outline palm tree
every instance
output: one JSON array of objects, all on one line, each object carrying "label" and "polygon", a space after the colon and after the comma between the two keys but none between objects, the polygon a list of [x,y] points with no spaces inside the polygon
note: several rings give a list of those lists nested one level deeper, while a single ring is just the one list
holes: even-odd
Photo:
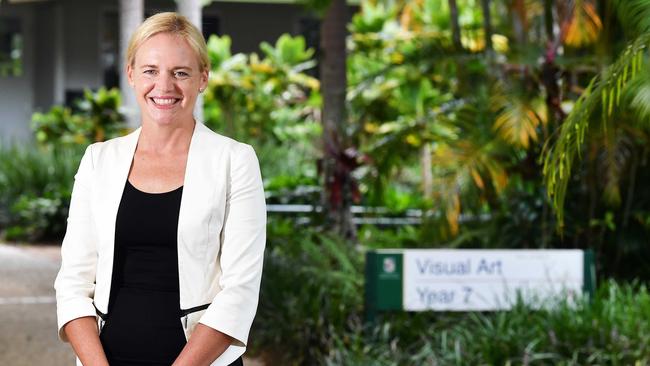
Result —
[{"label": "palm tree", "polygon": [[323,145],[324,155],[322,165],[324,180],[323,204],[325,212],[326,225],[336,232],[347,238],[352,238],[356,236],[351,214],[352,188],[352,180],[351,173],[355,166],[355,155],[349,153],[348,144],[345,128],[346,114],[346,91],[347,87],[346,68],[346,34],[347,6],[345,0],[331,0],[326,9],[321,28],[321,40],[322,58],[320,64],[320,71],[322,87],[323,103],[322,123],[323,127]]},{"label": "palm tree", "polygon": [[448,4],[450,11],[450,19],[452,34],[452,39],[454,46],[457,50],[461,50],[462,48],[460,29],[459,21],[458,16],[458,8],[456,0],[448,0]]},{"label": "palm tree", "polygon": [[492,34],[492,26],[490,6],[490,0],[481,0],[481,4],[482,8],[484,21],[485,43],[485,47],[487,54],[491,54],[493,50],[492,39],[491,40]]}]

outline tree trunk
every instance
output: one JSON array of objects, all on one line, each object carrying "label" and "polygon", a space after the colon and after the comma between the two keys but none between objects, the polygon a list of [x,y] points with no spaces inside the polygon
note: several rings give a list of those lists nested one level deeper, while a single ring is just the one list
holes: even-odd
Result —
[{"label": "tree trunk", "polygon": [[[120,26],[120,58],[124,63],[129,40],[132,34],[141,23],[144,17],[144,0],[120,0],[120,16],[119,20]],[[122,103],[128,126],[134,128],[140,124],[140,119],[137,105],[135,95],[128,82],[125,65],[120,74],[120,88],[122,99]]]},{"label": "tree trunk", "polygon": [[492,30],[491,18],[490,5],[490,0],[481,0],[483,15],[483,20],[485,36],[485,48],[486,52],[490,55],[492,53],[493,49],[492,39],[491,39],[493,31]]},{"label": "tree trunk", "polygon": [[[200,30],[202,30],[202,4],[201,0],[177,0],[177,9],[180,14],[188,18],[192,24],[193,24]],[[199,94],[197,98],[194,110],[194,116],[197,121],[203,122],[204,115],[203,110],[203,94]]]},{"label": "tree trunk", "polygon": [[354,157],[346,155],[347,140],[344,127],[346,119],[346,113],[345,109],[347,80],[346,75],[346,30],[347,10],[345,0],[331,0],[321,26],[321,37],[322,57],[320,66],[323,100],[322,122],[323,126],[323,149],[324,155],[322,165],[324,180],[324,187],[322,201],[325,215],[326,225],[329,229],[347,238],[354,238],[356,235],[351,213],[352,189],[352,180],[351,173],[354,168]]},{"label": "tree trunk", "polygon": [[450,9],[450,19],[453,45],[455,50],[459,55],[461,57],[455,58],[456,74],[458,81],[458,94],[464,94],[469,92],[471,88],[470,76],[466,66],[466,60],[460,55],[463,50],[461,39],[461,34],[459,22],[458,8],[456,0],[448,0],[448,5]]},{"label": "tree trunk", "polygon": [[527,44],[527,40],[528,22],[527,18],[525,0],[513,0],[512,7],[512,13],[513,29],[518,42],[518,46],[523,50]]},{"label": "tree trunk", "polygon": [[545,0],[544,5],[545,28],[547,39],[543,65],[541,71],[541,79],[546,92],[546,99],[548,118],[548,124],[553,131],[564,119],[565,115],[561,107],[562,96],[559,81],[561,74],[561,70],[555,62],[559,51],[559,38],[555,38],[553,12],[553,0]]},{"label": "tree trunk", "polygon": [[547,38],[550,41],[554,40],[554,32],[553,9],[553,0],[544,0],[544,12],[545,30]]},{"label": "tree trunk", "polygon": [[458,9],[456,0],[448,0],[448,4],[450,9],[450,17],[453,43],[456,50],[461,50],[462,48],[460,29],[458,17]]},{"label": "tree trunk", "polygon": [[[553,10],[554,0],[544,0],[544,26],[547,40],[543,63],[541,69],[541,80],[546,93],[547,117],[547,126],[543,126],[543,137],[545,142],[549,137],[548,130],[555,131],[565,117],[564,113],[561,107],[562,95],[559,80],[561,76],[561,70],[555,62],[558,53],[559,43],[559,38],[555,38],[555,24],[553,14]],[[546,247],[550,237],[547,224],[550,219],[549,200],[544,196],[542,214],[542,247]]]},{"label": "tree trunk", "polygon": [[422,179],[423,179],[423,190],[424,196],[426,200],[433,200],[433,182],[432,163],[432,159],[431,155],[432,153],[431,146],[431,142],[427,142],[422,146],[421,153]]}]

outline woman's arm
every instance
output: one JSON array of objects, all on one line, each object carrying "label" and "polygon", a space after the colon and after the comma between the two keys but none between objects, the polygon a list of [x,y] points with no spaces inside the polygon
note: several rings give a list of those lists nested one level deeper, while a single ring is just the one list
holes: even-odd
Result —
[{"label": "woman's arm", "polygon": [[85,366],[109,366],[109,365],[99,338],[99,334],[95,317],[82,317],[73,320],[64,325],[63,329],[76,355]]},{"label": "woman's arm", "polygon": [[94,338],[99,342],[95,316],[96,312],[93,303],[97,257],[95,237],[91,220],[90,205],[91,180],[93,168],[91,144],[86,150],[82,158],[74,181],[65,237],[62,244],[61,252],[62,262],[54,284],[56,291],[58,334],[61,340],[72,342],[71,335],[77,339],[77,344],[72,345],[74,350],[83,352],[85,337]]},{"label": "woman's arm", "polygon": [[225,351],[232,341],[231,337],[221,332],[202,324],[198,324],[192,334],[188,342],[181,353],[175,361],[172,366],[194,366],[209,365],[219,356]]}]

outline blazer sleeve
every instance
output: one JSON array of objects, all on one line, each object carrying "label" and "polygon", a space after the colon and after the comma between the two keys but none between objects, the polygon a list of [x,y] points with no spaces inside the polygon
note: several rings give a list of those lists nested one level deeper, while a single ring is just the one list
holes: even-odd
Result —
[{"label": "blazer sleeve", "polygon": [[92,145],[86,149],[77,172],[75,176],[70,205],[66,231],[62,244],[61,253],[62,259],[61,266],[54,283],[56,294],[58,333],[60,339],[67,343],[68,339],[62,329],[65,324],[74,319],[86,316],[95,316],[96,312],[93,303],[97,257],[96,242],[93,231],[90,208],[91,180],[93,168]]},{"label": "blazer sleeve", "polygon": [[221,235],[221,249],[219,257],[222,273],[219,283],[221,289],[198,322],[222,332],[234,338],[234,345],[245,346],[256,311],[258,302],[266,237],[266,206],[261,175],[258,161],[252,146],[238,143],[232,154],[224,220]]}]

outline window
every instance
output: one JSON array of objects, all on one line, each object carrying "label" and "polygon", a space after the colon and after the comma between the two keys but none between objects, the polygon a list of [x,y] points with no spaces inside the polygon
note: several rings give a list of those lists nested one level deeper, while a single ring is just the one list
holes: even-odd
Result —
[{"label": "window", "polygon": [[104,86],[108,88],[119,87],[119,79],[123,61],[119,57],[119,16],[117,12],[108,11],[103,14],[103,23],[100,41],[101,64],[103,75],[103,80]]},{"label": "window", "polygon": [[202,29],[203,35],[206,40],[207,41],[211,35],[220,35],[220,20],[218,16],[214,15],[208,15],[204,14],[202,17]]},{"label": "window", "polygon": [[17,76],[21,76],[23,72],[23,36],[21,30],[20,20],[16,18],[8,18],[0,17],[0,77]]},{"label": "window", "polygon": [[[321,21],[317,18],[313,16],[303,16],[298,21],[298,34],[304,37],[306,48],[313,48],[315,52],[313,58],[320,61],[321,50],[320,47],[320,33]],[[305,71],[305,73],[313,77],[318,78],[320,77],[319,68],[318,66]]]}]

